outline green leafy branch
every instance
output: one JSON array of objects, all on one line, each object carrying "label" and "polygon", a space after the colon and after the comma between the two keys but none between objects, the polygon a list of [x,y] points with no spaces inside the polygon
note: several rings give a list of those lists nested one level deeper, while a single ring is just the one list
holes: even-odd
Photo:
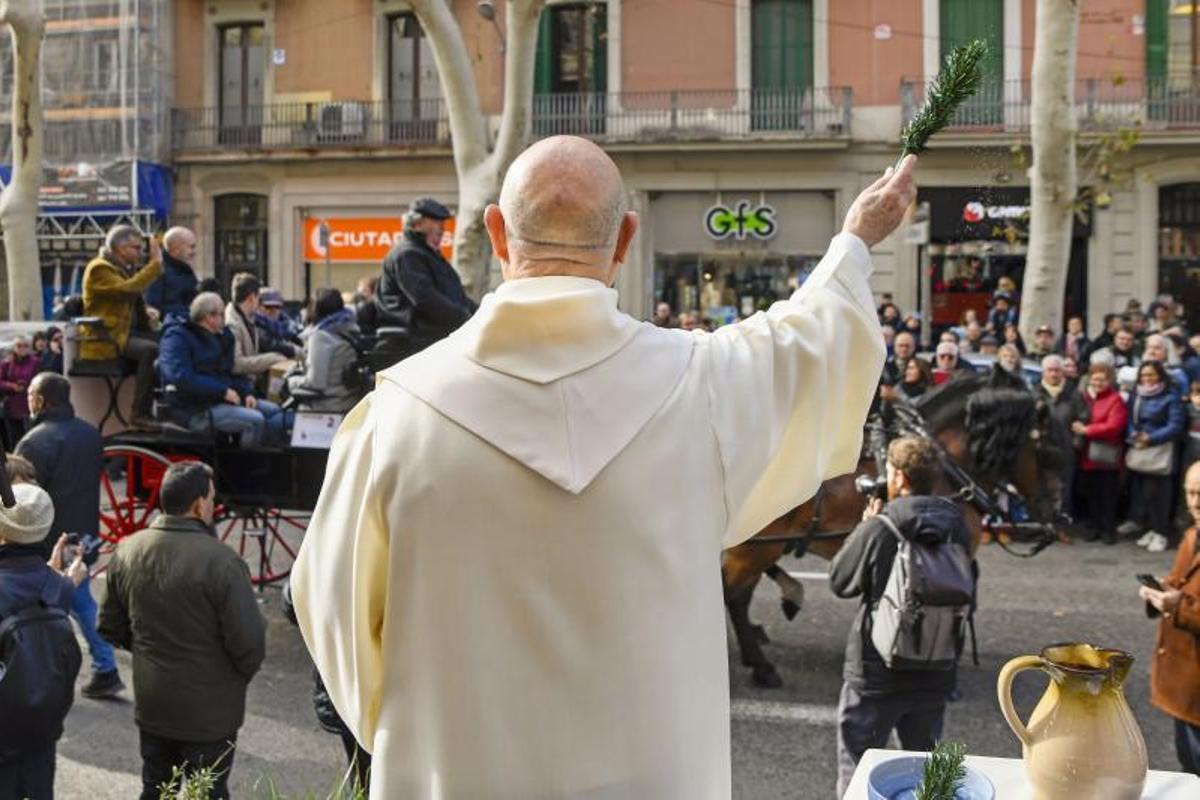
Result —
[{"label": "green leafy branch", "polygon": [[931,86],[924,104],[901,133],[902,158],[909,154],[918,154],[924,151],[929,138],[947,126],[958,107],[978,91],[982,82],[982,61],[987,52],[987,45],[979,39],[953,49],[946,58],[942,68]]},{"label": "green leafy branch", "polygon": [[941,742],[935,747],[925,764],[922,780],[915,793],[915,800],[954,800],[955,793],[966,777],[965,754],[965,746],[960,743],[951,743]]}]

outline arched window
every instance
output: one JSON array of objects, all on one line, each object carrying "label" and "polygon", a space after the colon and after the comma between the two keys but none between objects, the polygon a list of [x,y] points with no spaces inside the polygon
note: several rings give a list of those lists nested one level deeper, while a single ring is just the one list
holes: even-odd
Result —
[{"label": "arched window", "polygon": [[216,277],[222,288],[222,293],[228,296],[233,275],[242,272],[254,273],[265,285],[269,278],[267,266],[267,221],[268,199],[265,195],[249,194],[228,194],[215,197],[215,234],[216,246],[215,259]]}]

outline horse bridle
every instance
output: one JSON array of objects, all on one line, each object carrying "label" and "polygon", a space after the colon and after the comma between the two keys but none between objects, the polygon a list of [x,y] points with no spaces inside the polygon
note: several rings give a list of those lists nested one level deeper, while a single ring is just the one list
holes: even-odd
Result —
[{"label": "horse bridle", "polygon": [[[984,530],[994,533],[1020,532],[1034,534],[1033,547],[1027,552],[1021,552],[1005,542],[1000,535],[994,539],[1008,554],[1022,558],[1033,557],[1052,544],[1056,538],[1055,526],[1045,523],[1014,522],[1007,508],[1012,504],[997,500],[966,471],[953,460],[944,446],[928,432],[916,411],[897,407],[896,425],[888,427],[897,435],[914,435],[931,442],[937,455],[940,466],[953,488],[956,499],[977,509],[982,516]],[[745,543],[764,544],[785,543],[784,554],[793,553],[798,557],[805,555],[811,543],[816,541],[846,538],[854,529],[821,531],[823,503],[827,492],[823,482],[814,497],[815,512],[802,533],[750,538]],[[1024,502],[1020,492],[1013,486],[1007,485],[999,488],[1001,495]],[[791,514],[799,513],[799,506]]]},{"label": "horse bridle", "polygon": [[956,498],[963,503],[974,506],[981,515],[984,530],[994,534],[1013,532],[1034,534],[1033,547],[1027,552],[1022,552],[1008,545],[1001,536],[996,536],[995,542],[1010,555],[1023,558],[1033,557],[1056,541],[1056,530],[1054,524],[1031,522],[1017,522],[1012,519],[1009,510],[1012,504],[1006,501],[1012,497],[1024,504],[1024,499],[1018,490],[1010,484],[999,486],[998,491],[1003,499],[997,500],[951,457],[943,444],[929,433],[915,411],[910,413],[899,413],[897,431],[901,435],[916,435],[931,442],[937,454],[941,468],[951,484]]}]

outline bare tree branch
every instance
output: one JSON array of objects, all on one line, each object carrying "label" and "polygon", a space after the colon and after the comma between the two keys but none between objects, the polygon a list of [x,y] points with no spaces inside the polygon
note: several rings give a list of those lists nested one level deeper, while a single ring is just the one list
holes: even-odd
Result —
[{"label": "bare tree branch", "polygon": [[14,76],[12,118],[13,167],[11,180],[0,196],[0,223],[3,227],[10,319],[27,320],[42,318],[40,257],[36,233],[40,182],[42,178],[43,120],[40,91],[39,56],[45,25],[38,0],[6,0],[0,3],[0,23],[9,27],[14,53]]},{"label": "bare tree branch", "polygon": [[495,150],[492,156],[494,167],[501,175],[524,146],[530,127],[539,17],[545,5],[545,0],[510,0],[507,5],[507,41],[505,65],[504,109]]},{"label": "bare tree branch", "polygon": [[1021,304],[1020,323],[1021,335],[1030,342],[1038,326],[1049,325],[1057,333],[1062,331],[1062,310],[1065,293],[1073,224],[1073,212],[1077,194],[1076,133],[1074,98],[1076,51],[1080,12],[1077,0],[1037,0],[1031,105],[1033,165],[1030,174],[1030,233]]},{"label": "bare tree branch", "polygon": [[411,0],[412,8],[432,46],[449,117],[456,169],[460,173],[473,168],[488,156],[488,129],[467,51],[460,29],[447,0]]}]

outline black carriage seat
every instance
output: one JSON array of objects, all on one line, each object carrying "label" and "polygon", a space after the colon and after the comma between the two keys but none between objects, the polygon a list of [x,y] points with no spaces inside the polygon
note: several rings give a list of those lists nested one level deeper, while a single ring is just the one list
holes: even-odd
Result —
[{"label": "black carriage seat", "polygon": [[136,373],[136,363],[120,357],[116,341],[100,317],[77,316],[70,319],[74,332],[74,341],[79,345],[86,343],[99,342],[111,345],[114,358],[96,359],[74,358],[68,371],[68,377],[89,378],[98,378],[104,381],[108,394],[108,405],[98,427],[102,430],[110,417],[115,416],[123,426],[128,427],[129,423],[120,409],[118,400],[121,387],[125,380]]}]

